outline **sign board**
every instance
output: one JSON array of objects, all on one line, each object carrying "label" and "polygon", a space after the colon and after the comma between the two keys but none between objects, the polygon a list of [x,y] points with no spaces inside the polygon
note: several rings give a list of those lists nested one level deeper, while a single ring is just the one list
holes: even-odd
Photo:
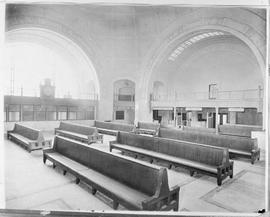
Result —
[{"label": "sign board", "polygon": [[228,111],[231,112],[244,112],[244,108],[229,108]]},{"label": "sign board", "polygon": [[202,108],[200,107],[186,107],[186,111],[202,111]]}]

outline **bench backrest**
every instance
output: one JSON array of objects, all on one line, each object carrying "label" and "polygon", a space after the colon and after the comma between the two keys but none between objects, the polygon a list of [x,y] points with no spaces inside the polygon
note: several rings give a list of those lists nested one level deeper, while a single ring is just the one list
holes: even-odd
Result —
[{"label": "bench backrest", "polygon": [[197,132],[210,133],[214,133],[216,132],[214,128],[210,128],[198,127],[194,127],[184,126],[183,129],[184,131],[191,132],[189,131],[193,132]]},{"label": "bench backrest", "polygon": [[215,146],[221,147],[225,147],[231,149],[235,149],[245,151],[250,151],[258,148],[257,139],[253,139],[249,138],[233,136],[223,135],[218,135],[210,133],[194,132],[190,132],[174,129],[166,129],[162,128],[159,132],[159,136],[163,138],[168,138],[172,139],[181,140],[198,143]]},{"label": "bench backrest", "polygon": [[95,121],[95,125],[94,126],[98,128],[113,130],[118,131],[130,132],[133,131],[134,127],[134,126],[130,124],[126,124],[113,122],[107,122],[99,121]]},{"label": "bench backrest", "polygon": [[155,131],[159,129],[160,125],[161,124],[146,122],[138,122],[137,127],[143,129],[155,130]]},{"label": "bench backrest", "polygon": [[15,123],[14,127],[13,132],[21,135],[31,140],[44,140],[44,138],[40,130],[35,129],[31,128],[30,127]]},{"label": "bench backrest", "polygon": [[145,136],[138,134],[123,132],[118,132],[117,137],[117,142],[121,144],[124,144],[140,148],[144,148],[148,150],[157,151],[158,153],[158,148],[154,141],[153,137]]},{"label": "bench backrest", "polygon": [[177,157],[185,158],[186,159],[212,165],[218,166],[228,162],[229,158],[228,149],[195,143],[189,142],[163,138],[142,136],[137,134],[127,133],[123,132],[119,132],[117,138],[117,143],[124,144],[153,151]]},{"label": "bench backrest", "polygon": [[199,144],[197,143],[193,143],[185,141],[175,140],[163,138],[156,138],[154,139],[158,141],[159,152],[162,153],[194,161],[210,165],[217,166],[228,163],[229,161],[229,156],[228,149]]},{"label": "bench backrest", "polygon": [[95,133],[96,132],[96,128],[94,127],[90,127],[77,124],[62,122],[60,122],[59,129],[62,130],[68,131],[80,134],[87,135],[91,135]]},{"label": "bench backrest", "polygon": [[80,143],[60,136],[56,136],[54,142],[54,150],[61,154],[103,174],[108,176],[142,192],[148,195],[154,195],[158,186],[158,178],[160,175],[160,170],[156,168],[133,161],[122,157],[116,154],[109,153]]},{"label": "bench backrest", "polygon": [[228,124],[224,125],[219,125],[219,132],[220,134],[229,135],[233,135],[238,136],[247,137],[251,138],[251,132],[254,131],[262,131],[262,127],[260,126],[245,125],[231,124]]}]

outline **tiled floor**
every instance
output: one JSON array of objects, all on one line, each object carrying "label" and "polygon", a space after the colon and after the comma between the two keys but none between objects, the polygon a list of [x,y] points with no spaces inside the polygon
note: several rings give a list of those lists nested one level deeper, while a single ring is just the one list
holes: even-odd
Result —
[{"label": "tiled floor", "polygon": [[[29,209],[41,209],[74,210],[112,210],[111,200],[98,192],[94,197],[90,192],[90,188],[82,183],[78,185],[75,184],[75,177],[69,174],[63,177],[61,169],[52,169],[52,167],[48,162],[45,166],[42,161],[42,151],[35,151],[30,154],[19,146],[5,139],[5,166],[6,208]],[[176,184],[180,186],[180,192],[179,211],[233,212],[255,212],[259,209],[264,208],[264,183],[265,179],[264,154],[262,154],[261,162],[251,165],[248,160],[238,159],[234,159],[234,178],[225,180],[220,188],[217,186],[215,178],[197,174],[192,178],[187,171],[179,169],[168,171],[170,187]],[[108,142],[115,139],[113,136],[104,135],[105,140],[103,144],[91,144],[94,146],[104,150],[109,151]],[[46,137],[52,138],[52,134],[47,132]],[[125,208],[120,206],[120,210]]]}]

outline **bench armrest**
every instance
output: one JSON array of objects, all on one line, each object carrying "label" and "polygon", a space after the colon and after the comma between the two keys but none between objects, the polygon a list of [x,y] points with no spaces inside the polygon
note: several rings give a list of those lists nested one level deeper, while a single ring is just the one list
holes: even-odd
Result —
[{"label": "bench armrest", "polygon": [[7,135],[7,139],[9,139],[9,134],[13,132],[15,130],[7,130],[7,134],[5,135]]},{"label": "bench armrest", "polygon": [[54,134],[56,134],[56,131],[60,129],[61,128],[55,128],[54,130]]},{"label": "bench armrest", "polygon": [[52,147],[52,139],[46,139],[42,141],[42,142],[46,144],[47,143],[49,147]]},{"label": "bench armrest", "polygon": [[43,151],[43,155],[46,153],[51,153],[55,152],[54,148],[44,148]]},{"label": "bench armrest", "polygon": [[179,197],[180,186],[173,186],[167,194],[161,196],[161,195],[156,194],[149,198],[143,201],[142,204],[144,210],[158,210],[160,211],[165,210],[169,210],[173,209],[174,211],[178,211]]},{"label": "bench armrest", "polygon": [[111,141],[109,141],[109,149],[111,153],[112,151],[112,145],[117,143],[117,141],[115,140]]}]

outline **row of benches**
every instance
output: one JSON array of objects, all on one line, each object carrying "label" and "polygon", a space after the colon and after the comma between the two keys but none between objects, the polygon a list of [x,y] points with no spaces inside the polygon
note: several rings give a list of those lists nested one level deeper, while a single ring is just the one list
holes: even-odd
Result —
[{"label": "row of benches", "polygon": [[[55,129],[55,133],[63,136],[56,135],[54,139],[54,143],[52,148],[47,148],[43,149],[43,161],[45,164],[48,159],[53,163],[53,169],[57,166],[62,167],[64,176],[68,171],[75,176],[77,185],[81,181],[91,186],[93,195],[99,191],[110,197],[113,201],[113,208],[117,209],[119,203],[131,210],[171,210],[178,211],[180,186],[169,187],[168,180],[167,169],[148,165],[142,162],[140,163],[128,158],[107,152],[102,151],[89,146],[89,133],[98,134],[96,128],[67,123],[61,123],[59,128]],[[14,130],[7,133],[9,139],[16,135],[24,141],[24,145],[30,149],[29,142],[37,138],[36,132],[40,133],[38,139],[42,136],[41,132],[19,124],[15,124]],[[93,142],[92,138],[97,139],[92,136],[90,141]]]},{"label": "row of benches", "polygon": [[[163,210],[178,209],[179,191],[179,186],[172,189],[168,188],[167,172],[164,168],[155,172],[152,171],[153,167],[145,165],[124,157],[110,153],[104,152],[86,145],[80,142],[90,143],[89,132],[98,137],[98,132],[116,131],[117,137],[116,141],[110,142],[110,152],[113,149],[118,149],[125,153],[132,153],[135,157],[142,156],[147,156],[152,164],[154,160],[164,161],[168,163],[170,169],[173,165],[183,167],[189,170],[192,176],[195,172],[203,173],[217,178],[217,184],[221,185],[223,180],[227,177],[233,178],[233,161],[229,161],[229,148],[223,146],[219,147],[191,142],[179,140],[180,130],[159,129],[160,136],[171,137],[172,139],[156,137],[148,137],[139,135],[135,133],[123,132],[128,130],[125,125],[117,124],[122,126],[123,131],[115,130],[116,123],[96,122],[95,125],[103,128],[89,127],[65,123],[61,123],[59,127],[55,131],[56,134],[62,135],[71,139],[60,136],[55,137],[53,148],[45,149],[43,153],[43,159],[45,164],[47,159],[53,162],[53,166],[59,166],[63,168],[65,174],[67,171],[76,176],[77,184],[81,180],[92,186],[93,195],[98,190],[112,198],[114,202],[114,209],[120,203],[130,209]],[[8,138],[12,138],[15,133],[31,137],[33,128],[29,130],[17,124],[14,128],[13,132],[8,132]],[[104,140],[103,138],[91,136],[92,141]],[[73,139],[81,141],[77,142]]]},{"label": "row of benches", "polygon": [[[166,138],[197,143],[214,146],[228,148],[229,152],[231,158],[238,156],[251,159],[253,165],[255,161],[260,159],[260,149],[258,148],[257,139],[254,139],[243,137],[224,135],[218,135],[209,133],[197,132],[165,128],[159,128],[156,124],[139,122],[140,124],[138,129],[142,132],[146,132],[145,129],[149,129],[148,134],[151,134],[158,129],[158,136],[162,138]],[[90,144],[100,141],[103,144],[103,137],[102,133],[113,135],[117,135],[118,131],[127,132],[133,132],[137,134],[138,130],[134,130],[134,126],[119,123],[95,121],[93,127],[84,126],[76,124],[61,122],[58,128],[55,129],[55,134],[73,139]],[[42,134],[39,130],[33,129],[16,123],[13,130],[7,132],[8,138],[15,141],[19,144],[23,145],[30,153],[33,150],[40,149],[51,145],[51,141],[45,140]]]},{"label": "row of benches", "polygon": [[214,146],[228,148],[231,159],[236,156],[250,158],[253,165],[255,161],[260,159],[260,149],[258,148],[257,139],[253,139],[245,137],[232,136],[226,135],[219,135],[208,133],[181,130],[164,128],[159,128],[158,124],[150,123],[138,122],[138,127],[134,131],[134,126],[125,124],[109,122],[94,121],[94,127],[89,127],[72,124],[61,122],[60,127],[55,130],[56,134],[62,135],[71,138],[81,141],[90,143],[99,141],[103,141],[102,135],[97,133],[97,132],[113,135],[117,135],[118,131],[125,132],[133,132],[136,134],[144,133],[142,134],[149,134],[165,138],[180,140]]},{"label": "row of benches", "polygon": [[133,154],[136,158],[139,156],[145,156],[149,159],[152,164],[154,160],[157,160],[167,162],[170,169],[173,166],[177,167],[181,167],[185,168],[189,170],[191,175],[193,175],[195,171],[201,173],[216,177],[217,179],[217,184],[220,186],[223,180],[228,176],[233,177],[233,161],[229,161],[229,153],[227,148],[222,148],[213,146],[205,145],[183,141],[167,139],[155,137],[147,137],[130,133],[124,132],[119,132],[116,141],[110,141],[110,152],[114,149],[118,149],[125,153]]},{"label": "row of benches", "polygon": [[[243,157],[251,159],[251,163],[254,164],[255,161],[260,159],[260,149],[258,148],[258,144],[257,139],[252,139],[247,137],[227,135],[218,135],[211,133],[207,133],[199,131],[187,130],[182,130],[167,128],[160,128],[158,124],[151,123],[147,123],[139,122],[138,127],[137,133],[145,133],[147,128],[151,133],[147,133],[158,137],[165,138],[180,140],[214,146],[228,148],[231,159],[236,156]],[[97,127],[99,132],[108,134],[115,135],[120,131],[127,132],[135,132],[131,125],[124,124],[111,122],[107,122],[95,121],[94,126]],[[250,126],[246,128],[251,128]]]}]

